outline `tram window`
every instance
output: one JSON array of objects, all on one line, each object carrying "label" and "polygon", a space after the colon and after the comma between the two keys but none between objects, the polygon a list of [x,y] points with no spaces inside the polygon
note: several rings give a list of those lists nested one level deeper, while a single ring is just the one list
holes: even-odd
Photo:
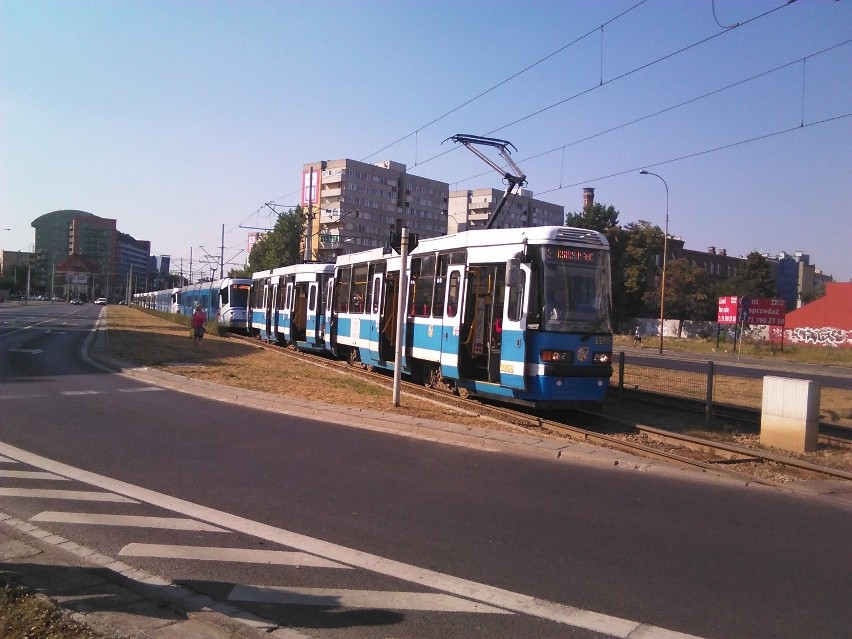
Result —
[{"label": "tram window", "polygon": [[526,272],[520,269],[516,284],[509,287],[509,296],[508,301],[507,316],[510,321],[520,321],[523,310],[523,299],[526,286]]},{"label": "tram window", "polygon": [[309,292],[308,307],[310,311],[314,311],[316,308],[316,302],[317,286],[311,286]]},{"label": "tram window", "polygon": [[353,280],[351,288],[350,309],[350,313],[363,313],[365,309],[365,299],[367,294],[368,278],[368,264],[361,264],[353,267]]},{"label": "tram window", "polygon": [[381,277],[375,277],[374,280],[372,294],[372,314],[378,314],[379,312],[381,292]]},{"label": "tram window", "polygon": [[444,317],[444,301],[446,290],[446,279],[450,255],[440,255],[438,258],[437,275],[435,280],[433,302],[433,317]]},{"label": "tram window", "polygon": [[460,275],[458,271],[454,271],[449,277],[448,288],[446,313],[447,317],[453,318],[457,315],[459,306],[460,282]]},{"label": "tram window", "polygon": [[418,317],[429,317],[431,314],[433,287],[435,279],[435,255],[412,259],[412,277],[414,280],[411,316]]},{"label": "tram window", "polygon": [[223,306],[228,304],[228,289],[229,288],[225,287],[221,289],[220,288],[220,293],[221,303]]},{"label": "tram window", "polygon": [[455,252],[450,255],[450,264],[456,265],[459,264],[466,264],[466,254],[463,250],[458,252]]},{"label": "tram window", "polygon": [[349,297],[350,291],[351,267],[343,267],[338,270],[335,286],[335,293],[336,299],[335,304],[338,312],[345,313],[349,312]]}]

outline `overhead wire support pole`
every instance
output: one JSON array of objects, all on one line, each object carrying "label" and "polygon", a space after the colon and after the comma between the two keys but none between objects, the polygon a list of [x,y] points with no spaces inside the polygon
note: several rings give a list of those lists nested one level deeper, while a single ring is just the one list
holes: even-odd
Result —
[{"label": "overhead wire support pole", "polygon": [[[489,229],[493,227],[499,217],[501,211],[513,190],[526,185],[526,176],[512,159],[508,147],[517,150],[509,141],[500,139],[464,134],[457,134],[448,139],[463,145],[498,172],[507,183],[507,187],[499,203],[486,222],[485,228]],[[506,172],[496,163],[485,155],[474,145],[490,146],[496,148],[514,173]]]}]

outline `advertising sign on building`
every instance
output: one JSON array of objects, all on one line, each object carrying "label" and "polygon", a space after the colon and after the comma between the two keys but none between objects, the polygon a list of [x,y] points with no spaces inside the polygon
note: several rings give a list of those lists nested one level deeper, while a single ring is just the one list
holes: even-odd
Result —
[{"label": "advertising sign on building", "polygon": [[736,324],[739,320],[739,297],[720,297],[718,303],[717,322],[721,324]]},{"label": "advertising sign on building", "polygon": [[312,170],[303,172],[302,204],[304,205],[317,204],[317,194],[319,189],[320,175],[320,171]]}]

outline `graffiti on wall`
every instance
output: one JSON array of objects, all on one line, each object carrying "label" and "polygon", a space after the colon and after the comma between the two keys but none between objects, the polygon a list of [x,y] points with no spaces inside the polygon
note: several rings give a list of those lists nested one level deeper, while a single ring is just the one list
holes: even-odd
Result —
[{"label": "graffiti on wall", "polygon": [[816,328],[810,327],[800,327],[798,328],[785,330],[785,336],[792,344],[802,344],[833,347],[852,347],[852,330],[846,330],[837,328],[827,327]]}]

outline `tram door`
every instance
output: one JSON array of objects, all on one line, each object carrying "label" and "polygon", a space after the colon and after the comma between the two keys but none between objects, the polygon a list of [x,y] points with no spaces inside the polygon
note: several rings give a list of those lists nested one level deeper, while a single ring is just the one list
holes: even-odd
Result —
[{"label": "tram door", "polygon": [[293,285],[291,303],[291,334],[290,338],[293,343],[306,340],[307,306],[307,284],[302,282],[294,282]]},{"label": "tram door", "polygon": [[369,268],[369,286],[367,296],[367,308],[365,309],[369,318],[369,347],[369,363],[376,364],[382,361],[381,350],[382,308],[383,273],[377,271],[375,264],[371,264]]},{"label": "tram door", "polygon": [[462,377],[494,383],[500,383],[500,364],[502,341],[503,303],[505,284],[505,265],[488,265],[471,266],[468,271],[465,310],[460,335],[462,342],[459,357],[460,372]]},{"label": "tram door", "polygon": [[526,339],[526,302],[528,295],[527,284],[530,280],[530,267],[513,259],[506,264],[505,291],[505,301],[502,305],[502,319],[500,335],[500,384],[505,387],[524,390],[525,386]]},{"label": "tram door", "polygon": [[335,278],[331,275],[325,285],[326,292],[324,297],[325,305],[325,320],[324,337],[325,349],[330,353],[336,354],[337,324],[337,315],[334,306],[334,286]]},{"label": "tram door", "polygon": [[264,302],[265,338],[267,340],[272,340],[272,326],[273,304],[275,289],[271,282],[264,285]]},{"label": "tram door", "polygon": [[462,263],[458,265],[449,265],[447,273],[447,281],[445,290],[444,313],[442,326],[440,363],[442,376],[453,379],[457,379],[462,376],[460,372],[460,348],[461,322],[464,312],[462,308],[463,294],[463,289],[465,281],[465,267]]},{"label": "tram door", "polygon": [[315,281],[308,283],[306,319],[306,341],[315,346],[321,343],[323,334],[322,317],[323,300],[321,294],[322,288],[321,284]]},{"label": "tram door", "polygon": [[292,301],[294,283],[292,275],[285,278],[280,278],[278,286],[278,293],[276,297],[277,303],[277,309],[275,314],[276,330],[279,342],[285,343],[291,340],[292,328],[291,299]]}]

